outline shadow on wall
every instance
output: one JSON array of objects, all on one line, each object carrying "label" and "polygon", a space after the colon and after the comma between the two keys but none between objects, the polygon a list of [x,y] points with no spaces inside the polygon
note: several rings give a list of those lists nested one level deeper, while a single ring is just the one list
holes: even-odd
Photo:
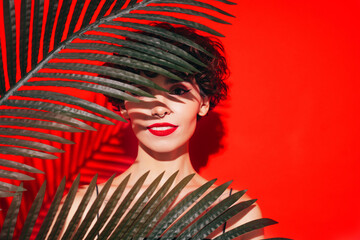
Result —
[{"label": "shadow on wall", "polygon": [[210,111],[207,116],[200,119],[197,126],[195,133],[190,142],[190,155],[194,169],[199,172],[200,168],[206,166],[210,155],[216,154],[217,153],[224,148],[223,141],[223,137],[225,136],[225,132],[224,125],[220,117],[219,113],[214,111]]}]

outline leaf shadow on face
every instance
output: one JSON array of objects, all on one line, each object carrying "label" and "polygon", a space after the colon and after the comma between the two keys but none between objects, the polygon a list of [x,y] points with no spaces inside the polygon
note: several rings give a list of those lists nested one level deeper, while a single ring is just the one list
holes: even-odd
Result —
[{"label": "leaf shadow on face", "polygon": [[[207,165],[210,156],[214,154],[218,153],[224,149],[223,139],[226,133],[223,121],[220,116],[220,113],[214,111],[210,111],[207,116],[203,117],[198,121],[196,129],[194,134],[190,141],[190,155],[192,163],[194,168],[197,172],[203,167]],[[138,142],[131,128],[130,124],[126,124],[127,126],[121,130],[121,133],[117,135],[117,136],[122,144],[120,146],[121,150],[121,156],[127,159],[132,158],[136,158],[137,148],[137,144]]]},{"label": "leaf shadow on face", "polygon": [[206,166],[210,156],[219,152],[224,148],[223,139],[226,133],[224,125],[219,113],[215,111],[210,111],[207,116],[201,118],[198,122],[196,130],[193,136],[190,141],[190,155],[194,169],[198,172],[200,168]]}]

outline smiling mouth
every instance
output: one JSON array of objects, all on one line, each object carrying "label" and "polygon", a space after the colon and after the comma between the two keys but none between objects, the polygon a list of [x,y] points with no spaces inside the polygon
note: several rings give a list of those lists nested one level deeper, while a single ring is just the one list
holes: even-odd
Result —
[{"label": "smiling mouth", "polygon": [[157,123],[149,126],[146,128],[150,131],[149,132],[156,136],[165,136],[169,135],[174,132],[177,128],[178,126],[168,123]]}]

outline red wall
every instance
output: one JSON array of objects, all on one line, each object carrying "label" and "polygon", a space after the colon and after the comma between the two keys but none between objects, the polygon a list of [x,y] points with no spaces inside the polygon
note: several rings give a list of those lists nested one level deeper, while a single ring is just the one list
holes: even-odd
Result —
[{"label": "red wall", "polygon": [[[359,77],[360,42],[359,23],[360,6],[359,1],[319,1],[241,0],[236,7],[226,9],[237,16],[232,26],[216,27],[227,36],[224,40],[232,74],[230,80],[230,98],[206,118],[202,119],[193,142],[193,149],[203,146],[200,151],[193,151],[193,159],[201,174],[208,179],[218,177],[220,183],[234,178],[233,186],[239,189],[247,189],[250,196],[257,198],[265,217],[269,217],[281,222],[277,226],[269,227],[266,233],[270,236],[282,236],[300,240],[305,239],[353,240],[360,239],[360,208],[359,204],[360,136],[359,118],[360,114],[359,97],[360,88]],[[47,178],[61,179],[62,176],[52,176]],[[58,164],[66,169],[60,158]],[[211,152],[205,152],[209,149],[216,149]],[[42,164],[41,169],[47,168]]]},{"label": "red wall", "polygon": [[232,72],[230,99],[218,111],[225,127],[224,148],[210,159],[205,167],[201,168],[201,174],[208,178],[217,176],[222,180],[235,179],[233,184],[240,189],[247,188],[250,196],[257,198],[264,215],[278,220],[280,224],[267,230],[271,236],[285,236],[300,240],[304,239],[353,240],[360,239],[360,207],[359,203],[360,189],[360,103],[359,99],[360,89],[360,21],[360,1],[276,1],[259,0],[251,1],[241,0],[235,10],[237,18],[233,26],[224,28],[226,48]]}]

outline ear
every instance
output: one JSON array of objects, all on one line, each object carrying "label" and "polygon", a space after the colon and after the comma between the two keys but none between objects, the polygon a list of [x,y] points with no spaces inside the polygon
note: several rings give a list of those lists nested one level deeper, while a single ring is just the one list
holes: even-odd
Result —
[{"label": "ear", "polygon": [[129,120],[130,119],[127,111],[125,107],[123,106],[124,107],[120,107],[120,112],[123,117],[127,120]]},{"label": "ear", "polygon": [[210,106],[210,101],[208,97],[206,96],[202,98],[202,100],[199,110],[198,115],[200,116],[204,116],[208,113]]}]

